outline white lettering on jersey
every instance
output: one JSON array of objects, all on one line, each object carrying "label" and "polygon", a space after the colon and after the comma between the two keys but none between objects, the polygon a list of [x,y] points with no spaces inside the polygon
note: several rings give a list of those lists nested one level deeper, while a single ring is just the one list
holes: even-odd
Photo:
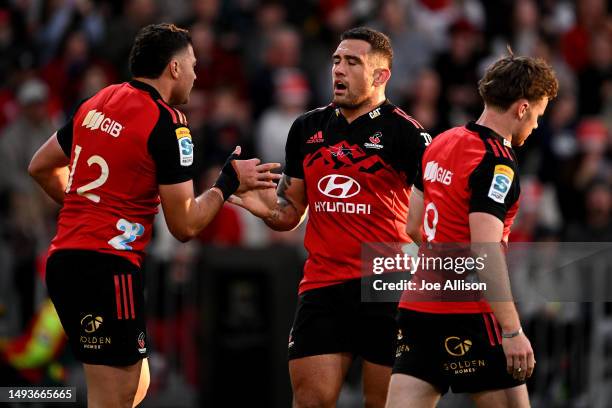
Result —
[{"label": "white lettering on jersey", "polygon": [[81,126],[91,130],[96,130],[98,129],[114,137],[118,137],[124,127],[124,126],[110,118],[106,117],[103,113],[98,111],[94,109],[89,111],[85,117],[83,121]]},{"label": "white lettering on jersey", "polygon": [[452,181],[452,172],[441,167],[436,161],[431,161],[426,164],[426,166],[423,177],[423,181],[438,182],[446,185],[450,185]]},{"label": "white lettering on jersey", "polygon": [[353,203],[338,202],[320,201],[315,201],[315,212],[321,212],[354,214],[361,215],[359,214],[367,215],[371,214],[371,204]]}]

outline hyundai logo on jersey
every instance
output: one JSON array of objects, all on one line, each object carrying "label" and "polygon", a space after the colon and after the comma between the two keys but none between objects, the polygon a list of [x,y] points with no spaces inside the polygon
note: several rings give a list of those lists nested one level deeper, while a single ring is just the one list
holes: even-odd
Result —
[{"label": "hyundai logo on jersey", "polygon": [[336,198],[343,198],[341,199],[352,197],[356,195],[360,192],[361,188],[357,181],[350,177],[342,175],[332,174],[321,178],[318,184],[318,188],[321,193],[329,197]]}]

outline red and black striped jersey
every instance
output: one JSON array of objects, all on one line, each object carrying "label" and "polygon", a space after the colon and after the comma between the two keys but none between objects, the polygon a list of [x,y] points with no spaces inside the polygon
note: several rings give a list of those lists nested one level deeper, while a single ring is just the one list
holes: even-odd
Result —
[{"label": "red and black striped jersey", "polygon": [[158,185],[179,183],[192,179],[193,145],[185,114],[167,105],[153,87],[138,81],[108,86],[80,105],[72,117],[57,133],[58,140],[65,153],[70,159],[70,173],[63,206],[59,215],[57,233],[51,244],[50,253],[63,249],[85,249],[122,256],[137,265],[141,264],[145,248],[151,237],[153,219],[158,210],[159,200]]},{"label": "red and black striped jersey", "polygon": [[361,277],[361,244],[368,242],[412,242],[405,231],[411,185],[415,179],[422,154],[430,137],[419,123],[392,104],[387,101],[378,107],[354,120],[349,124],[339,109],[332,105],[314,110],[303,115],[294,122],[289,133],[286,148],[286,175],[304,180],[309,209],[305,240],[308,257],[298,292],[334,284]]},{"label": "red and black striped jersey", "polygon": [[[435,243],[470,243],[469,214],[475,212],[489,213],[500,219],[504,224],[502,241],[507,243],[509,232],[518,209],[520,189],[516,156],[509,142],[489,128],[470,122],[466,126],[454,128],[442,133],[435,138],[423,155],[421,175],[415,184],[424,194],[423,242]],[[486,301],[445,302],[421,301],[423,294],[418,291],[405,291],[400,307],[424,312],[439,313],[477,313],[492,311]],[[444,277],[434,271],[425,271],[419,268],[412,280],[417,287],[421,287],[421,280],[443,282]]]}]

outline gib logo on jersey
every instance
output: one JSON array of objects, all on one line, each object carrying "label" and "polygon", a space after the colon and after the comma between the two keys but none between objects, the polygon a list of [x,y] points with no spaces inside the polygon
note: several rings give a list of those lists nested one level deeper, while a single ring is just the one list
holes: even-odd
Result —
[{"label": "gib logo on jersey", "polygon": [[[357,195],[361,191],[361,187],[357,181],[348,176],[336,174],[331,174],[320,179],[318,183],[318,189],[324,195],[331,198],[340,199],[346,199]],[[363,204],[338,201],[315,201],[315,211],[320,212],[334,212],[354,214],[370,214],[371,210],[370,204]]]},{"label": "gib logo on jersey", "polygon": [[423,181],[438,182],[446,185],[450,185],[452,180],[452,172],[443,168],[435,161],[431,161],[426,164],[425,170],[423,174]]},{"label": "gib logo on jersey", "polygon": [[94,109],[89,111],[82,122],[82,126],[93,131],[98,129],[114,137],[118,137],[124,126],[117,122],[107,117],[101,112]]},{"label": "gib logo on jersey", "polygon": [[369,139],[369,144],[368,142],[364,143],[364,147],[374,149],[382,149],[384,145],[380,144],[382,136],[382,132],[377,132],[370,136]]},{"label": "gib logo on jersey", "polygon": [[193,145],[192,140],[189,129],[185,127],[179,127],[175,131],[177,138],[180,156],[180,166],[190,166],[193,162]]},{"label": "gib logo on jersey", "polygon": [[499,203],[503,204],[512,184],[512,181],[514,176],[514,172],[509,166],[505,165],[496,165],[494,169],[494,173],[491,185],[488,193],[488,197]]}]

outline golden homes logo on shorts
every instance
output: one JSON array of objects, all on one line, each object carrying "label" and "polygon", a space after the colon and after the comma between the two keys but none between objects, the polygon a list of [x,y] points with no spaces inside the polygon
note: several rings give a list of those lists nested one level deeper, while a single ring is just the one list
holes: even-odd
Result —
[{"label": "golden homes logo on shorts", "polygon": [[84,349],[90,349],[97,350],[101,349],[104,344],[111,344],[111,336],[100,336],[99,333],[104,321],[102,316],[95,316],[92,314],[87,314],[82,318],[80,323],[83,333],[80,337],[80,342],[83,346]]},{"label": "golden homes logo on shorts", "polygon": [[[463,374],[475,373],[479,367],[484,367],[486,364],[485,360],[479,359],[464,360],[454,359],[445,363],[444,364],[444,370],[451,372],[456,375]],[[444,344],[444,348],[449,355],[453,357],[463,357],[469,352],[472,347],[472,341],[469,339],[461,339],[460,337],[450,336],[445,339]]]}]

